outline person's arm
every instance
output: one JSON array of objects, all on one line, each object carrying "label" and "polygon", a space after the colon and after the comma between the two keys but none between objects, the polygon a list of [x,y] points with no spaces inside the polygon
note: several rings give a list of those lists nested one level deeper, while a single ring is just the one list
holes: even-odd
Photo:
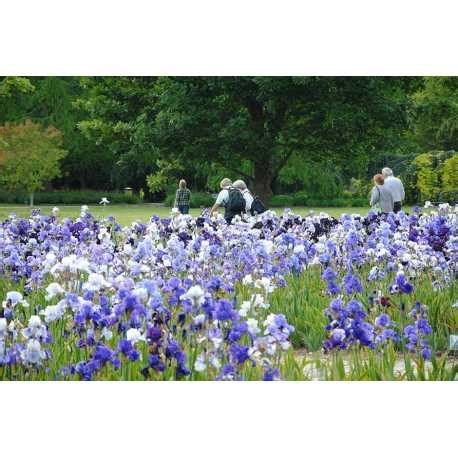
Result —
[{"label": "person's arm", "polygon": [[221,191],[220,191],[218,195],[214,204],[210,210],[210,215],[211,215],[219,208],[223,205],[224,198],[227,191],[224,189]]},{"label": "person's arm", "polygon": [[175,197],[174,205],[175,209],[177,207],[177,203],[178,197],[179,189],[177,189]]},{"label": "person's arm", "polygon": [[214,215],[213,214],[220,206],[216,201],[210,210],[210,216]]}]

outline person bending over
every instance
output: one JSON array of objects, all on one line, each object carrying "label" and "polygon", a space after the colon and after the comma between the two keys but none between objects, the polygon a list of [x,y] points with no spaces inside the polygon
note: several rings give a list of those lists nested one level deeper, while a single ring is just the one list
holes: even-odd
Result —
[{"label": "person bending over", "polygon": [[246,203],[240,190],[234,187],[231,180],[228,178],[224,178],[220,184],[221,190],[218,195],[215,202],[210,211],[210,215],[213,215],[216,210],[221,207],[224,207],[224,217],[227,223],[231,224],[233,218],[237,215],[241,215],[245,210]]}]

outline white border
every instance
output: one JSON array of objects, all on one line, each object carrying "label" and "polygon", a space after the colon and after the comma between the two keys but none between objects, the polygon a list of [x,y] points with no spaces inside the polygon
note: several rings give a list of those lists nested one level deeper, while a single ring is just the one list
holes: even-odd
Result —
[{"label": "white border", "polygon": [[456,35],[457,2],[453,0],[314,0],[93,0],[16,0],[2,3],[0,34],[0,74],[49,75],[135,75],[244,75],[248,74],[265,75],[440,75],[457,74]]},{"label": "white border", "polygon": [[0,384],[2,411],[0,423],[2,435],[2,456],[91,457],[183,456],[210,457],[277,457],[301,456],[324,457],[378,457],[397,456],[412,457],[435,456],[442,457],[453,456],[456,451],[456,422],[452,417],[457,411],[456,383],[430,382],[282,382],[274,383],[240,382],[152,382],[111,382],[5,383]]}]

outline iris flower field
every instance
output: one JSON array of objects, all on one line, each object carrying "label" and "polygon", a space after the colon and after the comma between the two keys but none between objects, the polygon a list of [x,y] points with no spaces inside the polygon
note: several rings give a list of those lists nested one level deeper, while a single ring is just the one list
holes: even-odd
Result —
[{"label": "iris flower field", "polygon": [[408,214],[344,214],[337,219],[325,213],[300,217],[289,211],[265,213],[226,225],[222,217],[180,215],[174,212],[168,217],[152,216],[148,224],[136,222],[122,228],[113,217],[95,218],[84,205],[78,218],[59,217],[58,209],[47,215],[35,211],[28,217],[8,216],[0,226],[0,380],[247,380],[457,380],[458,358],[452,348],[458,327],[458,207],[445,204],[433,209],[414,209]]}]

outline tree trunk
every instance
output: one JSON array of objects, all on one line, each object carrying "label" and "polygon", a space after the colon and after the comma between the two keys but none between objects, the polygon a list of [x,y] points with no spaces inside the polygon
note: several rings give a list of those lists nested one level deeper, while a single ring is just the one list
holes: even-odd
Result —
[{"label": "tree trunk", "polygon": [[34,203],[34,191],[31,191],[29,194],[29,203],[30,207],[33,207]]},{"label": "tree trunk", "polygon": [[269,200],[272,195],[271,185],[272,181],[272,170],[271,165],[267,158],[265,159],[267,160],[254,163],[254,181],[253,190],[254,194],[259,196],[266,206]]}]

